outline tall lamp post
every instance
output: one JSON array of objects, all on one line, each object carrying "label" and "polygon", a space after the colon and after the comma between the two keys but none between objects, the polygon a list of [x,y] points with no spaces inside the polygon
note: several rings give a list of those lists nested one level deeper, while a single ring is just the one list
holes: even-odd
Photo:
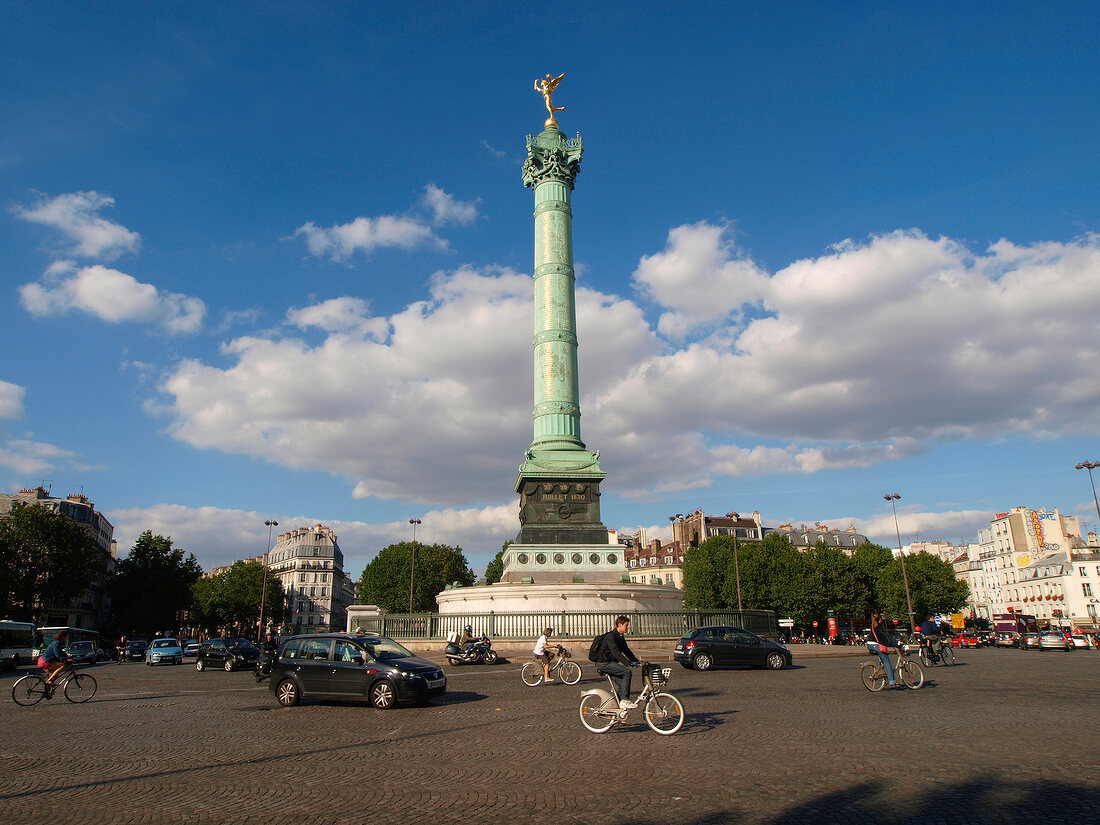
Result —
[{"label": "tall lamp post", "polygon": [[[742,601],[741,586],[739,574],[738,545],[736,523],[739,519],[739,513],[731,512],[726,515],[734,521],[733,530],[735,565],[735,574],[736,578],[739,612],[743,611]],[[743,623],[743,616],[741,620]]]},{"label": "tall lamp post", "polygon": [[271,548],[272,528],[278,526],[278,522],[272,519],[267,519],[264,523],[269,529],[267,548],[264,557],[264,565],[258,633],[258,641],[262,640],[264,629],[263,621],[266,596],[266,585],[270,552]]},{"label": "tall lamp post", "polygon": [[1098,531],[1100,531],[1100,500],[1098,502],[1096,490],[1092,475],[1092,470],[1100,467],[1100,462],[1094,461],[1092,462],[1087,461],[1076,464],[1075,469],[1087,469],[1094,497],[1094,503],[1096,507],[1098,518]]},{"label": "tall lamp post", "polygon": [[884,494],[884,499],[890,501],[894,517],[896,531],[898,542],[899,555],[901,562],[911,628],[911,632],[915,632],[915,621],[907,575],[904,553],[902,550],[900,535],[896,513],[895,501],[902,497],[898,494]]},{"label": "tall lamp post", "polygon": [[409,522],[412,526],[412,553],[410,579],[409,613],[413,613],[413,601],[414,587],[415,565],[416,533],[416,526],[421,524],[423,520],[416,518],[410,518]]}]

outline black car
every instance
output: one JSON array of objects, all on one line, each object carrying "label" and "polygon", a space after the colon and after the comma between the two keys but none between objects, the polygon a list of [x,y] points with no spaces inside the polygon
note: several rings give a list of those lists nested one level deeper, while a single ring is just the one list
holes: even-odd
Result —
[{"label": "black car", "polygon": [[197,654],[196,669],[201,672],[209,668],[220,668],[228,672],[239,669],[254,666],[260,655],[260,650],[245,638],[215,638],[201,644]]},{"label": "black car", "polygon": [[740,628],[731,626],[700,627],[689,632],[677,642],[673,658],[684,667],[703,671],[722,666],[747,666],[777,670],[792,665],[792,655],[786,647]]},{"label": "black car", "polygon": [[392,639],[374,635],[324,634],[291,637],[283,641],[272,667],[270,686],[280,706],[293,706],[306,697],[365,700],[378,709],[389,709],[399,702],[427,700],[446,692],[446,676],[439,665],[418,657]]},{"label": "black car", "polygon": [[105,655],[103,651],[95,646],[93,642],[89,641],[77,641],[68,646],[65,651],[73,660],[74,664],[94,664],[105,659]]},{"label": "black car", "polygon": [[132,641],[127,644],[125,655],[126,660],[131,661],[144,661],[148,645],[146,640],[137,639]]}]

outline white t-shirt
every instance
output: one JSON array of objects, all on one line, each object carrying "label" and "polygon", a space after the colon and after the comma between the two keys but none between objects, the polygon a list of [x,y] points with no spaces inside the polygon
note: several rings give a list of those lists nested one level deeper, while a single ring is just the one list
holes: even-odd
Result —
[{"label": "white t-shirt", "polygon": [[544,634],[539,637],[533,650],[533,652],[537,657],[546,653],[547,638]]}]

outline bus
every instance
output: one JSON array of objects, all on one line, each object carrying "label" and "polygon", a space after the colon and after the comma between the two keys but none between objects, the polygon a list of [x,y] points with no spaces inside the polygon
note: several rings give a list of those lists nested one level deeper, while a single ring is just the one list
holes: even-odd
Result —
[{"label": "bus", "polygon": [[5,670],[16,668],[23,664],[29,664],[36,661],[37,657],[34,653],[34,648],[36,637],[34,624],[7,620],[0,620],[0,669]]},{"label": "bus", "polygon": [[92,650],[100,650],[99,637],[99,632],[85,628],[67,627],[43,627],[38,629],[35,640],[35,647],[33,652],[34,662],[53,640],[55,635],[62,631],[68,631],[68,645],[82,641],[92,642]]}]

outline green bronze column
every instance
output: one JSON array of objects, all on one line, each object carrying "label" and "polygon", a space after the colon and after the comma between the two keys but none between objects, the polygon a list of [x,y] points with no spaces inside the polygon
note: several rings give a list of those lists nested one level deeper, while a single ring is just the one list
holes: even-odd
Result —
[{"label": "green bronze column", "polygon": [[533,353],[534,373],[533,440],[526,453],[515,488],[521,495],[521,544],[563,543],[568,544],[607,543],[607,535],[599,514],[599,483],[606,475],[599,466],[599,451],[588,451],[581,438],[572,229],[571,194],[579,171],[583,145],[580,135],[570,140],[560,130],[552,113],[564,110],[552,106],[549,96],[561,78],[551,79],[549,88],[535,88],[542,92],[551,115],[540,134],[527,136],[527,158],[523,167],[523,184],[534,191],[534,322]]}]

